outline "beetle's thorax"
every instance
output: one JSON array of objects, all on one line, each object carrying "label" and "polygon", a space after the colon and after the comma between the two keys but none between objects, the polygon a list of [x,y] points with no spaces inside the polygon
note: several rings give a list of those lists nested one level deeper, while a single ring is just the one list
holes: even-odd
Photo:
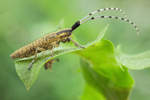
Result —
[{"label": "beetle's thorax", "polygon": [[66,28],[66,29],[61,30],[57,32],[56,33],[57,37],[59,37],[61,43],[62,42],[66,42],[68,37],[71,37],[72,33],[72,30],[70,28]]}]

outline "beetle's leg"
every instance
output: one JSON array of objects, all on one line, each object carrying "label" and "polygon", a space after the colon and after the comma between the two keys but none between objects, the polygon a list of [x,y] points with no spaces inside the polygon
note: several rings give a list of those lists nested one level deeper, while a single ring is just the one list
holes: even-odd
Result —
[{"label": "beetle's leg", "polygon": [[38,51],[45,51],[45,49],[43,48],[37,47],[35,51],[35,57],[34,58],[30,64],[28,68],[29,71],[32,65],[36,59],[36,58]]},{"label": "beetle's leg", "polygon": [[44,64],[45,69],[47,70],[49,67],[50,71],[52,69],[52,65],[54,61],[59,61],[59,59],[51,59],[51,60]]},{"label": "beetle's leg", "polygon": [[51,58],[53,55],[55,44],[53,44],[52,49],[52,51],[50,57],[46,58],[45,61]]},{"label": "beetle's leg", "polygon": [[85,47],[80,45],[72,39],[68,37],[67,40],[68,38],[68,40],[73,42],[75,46],[82,48],[86,49],[85,48]]}]

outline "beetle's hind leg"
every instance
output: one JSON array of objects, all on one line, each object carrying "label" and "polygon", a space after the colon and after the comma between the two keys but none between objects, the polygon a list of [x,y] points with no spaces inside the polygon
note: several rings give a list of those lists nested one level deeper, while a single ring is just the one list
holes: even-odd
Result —
[{"label": "beetle's hind leg", "polygon": [[44,66],[44,67],[46,70],[49,69],[51,70],[52,69],[52,65],[54,61],[59,61],[59,59],[51,59],[51,60],[45,63]]},{"label": "beetle's hind leg", "polygon": [[35,55],[34,58],[30,64],[28,68],[29,71],[30,69],[31,68],[33,63],[35,62],[38,51],[45,51],[45,49],[43,48],[37,47],[35,51]]}]

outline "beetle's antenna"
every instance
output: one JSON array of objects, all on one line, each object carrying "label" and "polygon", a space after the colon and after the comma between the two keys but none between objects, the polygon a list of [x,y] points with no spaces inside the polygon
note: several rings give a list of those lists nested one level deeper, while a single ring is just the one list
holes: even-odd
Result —
[{"label": "beetle's antenna", "polygon": [[115,10],[119,11],[123,14],[124,18],[126,18],[126,14],[125,13],[122,9],[113,7],[109,7],[111,8],[106,8],[97,10],[89,14],[80,20],[80,22],[90,16],[98,12],[100,12],[110,10]]},{"label": "beetle's antenna", "polygon": [[81,21],[77,21],[72,27],[72,31],[76,29],[77,27],[86,22],[90,20],[92,20],[98,18],[110,18],[123,20],[133,25],[135,28],[137,32],[137,35],[139,35],[139,30],[137,26],[131,21],[125,18],[118,17],[110,16],[95,16],[97,17],[92,17],[82,22]]},{"label": "beetle's antenna", "polygon": [[139,35],[139,30],[137,26],[131,21],[125,18],[118,17],[110,16],[98,16],[94,17],[90,17],[92,18],[86,20],[82,22],[79,23],[82,24],[90,20],[92,20],[98,18],[110,18],[123,20],[133,25],[135,28],[137,32],[137,35]]}]

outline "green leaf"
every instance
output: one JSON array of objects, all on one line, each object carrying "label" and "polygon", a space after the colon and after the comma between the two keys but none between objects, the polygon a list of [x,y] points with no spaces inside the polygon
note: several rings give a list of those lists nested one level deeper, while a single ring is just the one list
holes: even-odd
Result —
[{"label": "green leaf", "polygon": [[[54,53],[52,58],[48,60],[50,60],[60,55],[71,52],[77,54],[81,56],[81,67],[83,75],[86,81],[85,89],[82,96],[81,97],[82,100],[91,100],[92,98],[95,100],[127,100],[133,86],[134,82],[129,73],[127,67],[132,65],[133,64],[128,62],[132,60],[132,58],[135,64],[140,58],[140,62],[143,58],[144,60],[144,56],[147,55],[147,59],[149,58],[148,53],[149,55],[149,51],[147,54],[143,54],[136,56],[132,57],[126,56],[122,53],[120,53],[120,49],[115,50],[113,45],[110,41],[102,39],[106,31],[108,26],[106,26],[100,33],[97,39],[83,46],[87,49],[84,49],[75,47],[73,43],[70,43],[60,44],[60,47],[54,49]],[[32,85],[36,79],[41,68],[46,62],[43,60],[50,56],[51,50],[49,50],[44,53],[46,54],[39,53],[36,60],[32,66],[31,70],[29,72],[28,67],[31,62],[33,58],[33,56],[28,58],[21,59],[15,62],[15,66],[18,74],[20,78],[23,82],[27,88],[29,91],[29,89]],[[145,66],[149,66],[148,60],[145,60]],[[123,67],[124,71],[121,69]]]},{"label": "green leaf", "polygon": [[[84,58],[81,61],[83,75],[87,83],[96,91],[98,91],[99,95],[103,95],[103,98],[104,96],[106,100],[127,100],[130,92],[134,83],[133,80],[129,74],[127,68],[124,68],[124,72],[120,67],[120,63],[119,65],[117,61],[114,52],[114,48],[113,44],[110,41],[102,39],[101,40],[96,42],[84,50],[84,52],[78,51],[75,52]],[[87,98],[85,99],[82,100],[92,100]],[[100,100],[102,98],[96,98]],[[90,92],[89,90],[88,92]],[[83,99],[83,96],[82,97]]]},{"label": "green leaf", "polygon": [[119,63],[120,63],[126,67],[130,69],[141,70],[139,69],[144,69],[150,67],[150,51],[147,51],[139,54],[133,55],[128,55],[121,52],[121,45],[119,45],[116,49],[116,58],[117,58]]},{"label": "green leaf", "polygon": [[[40,53],[37,55],[37,59],[36,60],[32,66],[31,70],[29,72],[28,68],[33,58],[33,56],[28,58],[21,59],[15,62],[15,67],[18,75],[25,85],[28,91],[29,89],[35,81],[40,70],[46,62],[44,60],[48,57],[50,56],[51,50],[49,50],[47,51],[42,55],[42,53]],[[66,43],[64,44],[63,44],[63,47],[61,46],[57,48],[54,49],[53,57],[50,59],[48,60],[50,60],[60,55],[71,52],[76,51],[82,50],[84,49],[80,48],[75,47],[72,43],[72,47],[70,44],[69,47],[66,45],[65,44],[69,44],[67,43]],[[88,48],[89,46],[98,41],[104,36],[105,31],[106,31],[108,26],[106,26],[101,32],[101,33],[96,40],[90,43],[89,43],[83,47],[85,47]],[[62,44],[59,44],[61,45],[62,45]]]},{"label": "green leaf", "polygon": [[84,91],[81,97],[81,100],[106,100],[104,96],[103,98],[103,95],[98,92],[100,91],[98,91],[91,86],[87,84],[86,85]]}]

